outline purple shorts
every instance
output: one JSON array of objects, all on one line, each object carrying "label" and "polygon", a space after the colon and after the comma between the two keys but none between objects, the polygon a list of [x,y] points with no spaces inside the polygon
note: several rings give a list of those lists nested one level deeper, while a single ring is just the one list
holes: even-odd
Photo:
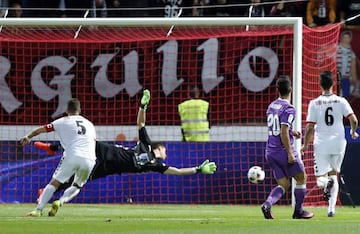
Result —
[{"label": "purple shorts", "polygon": [[286,177],[289,178],[294,176],[300,173],[305,172],[304,164],[303,162],[296,152],[294,152],[294,155],[296,160],[294,164],[289,164],[288,161],[287,151],[280,149],[267,149],[265,155],[265,157],[267,161],[273,172],[273,174],[276,180]]}]

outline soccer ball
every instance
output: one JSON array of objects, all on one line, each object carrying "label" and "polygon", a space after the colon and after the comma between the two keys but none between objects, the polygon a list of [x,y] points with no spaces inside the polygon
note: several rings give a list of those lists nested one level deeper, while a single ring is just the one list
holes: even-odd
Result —
[{"label": "soccer ball", "polygon": [[257,184],[265,179],[265,173],[260,166],[252,166],[248,171],[248,175],[247,173],[248,178],[251,183]]}]

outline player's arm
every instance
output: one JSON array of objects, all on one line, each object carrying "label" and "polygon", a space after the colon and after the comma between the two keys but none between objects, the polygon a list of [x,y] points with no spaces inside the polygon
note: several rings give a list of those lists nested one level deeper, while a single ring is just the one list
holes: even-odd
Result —
[{"label": "player's arm", "polygon": [[293,136],[297,139],[300,139],[302,137],[302,133],[300,131],[294,130],[292,132]]},{"label": "player's arm", "polygon": [[309,123],[306,123],[304,139],[304,142],[301,148],[301,152],[303,152],[308,149],[309,144],[314,132],[315,123],[311,122],[307,122]]},{"label": "player's arm", "polygon": [[46,126],[43,126],[36,128],[31,131],[23,137],[21,138],[20,139],[20,144],[23,146],[30,143],[32,138],[42,133],[48,132],[48,130]]},{"label": "player's arm", "polygon": [[314,133],[315,123],[316,125],[317,115],[318,111],[315,109],[314,100],[311,100],[308,106],[306,121],[306,124],[304,134],[304,141],[300,151],[302,152],[300,153],[304,153],[305,149],[306,151],[308,147],[311,139]]},{"label": "player's arm", "polygon": [[359,136],[357,132],[356,131],[358,127],[358,120],[355,114],[351,114],[348,118],[350,122],[351,130],[350,129],[350,134],[353,139],[357,139]]},{"label": "player's arm", "polygon": [[164,173],[164,174],[171,175],[180,175],[178,176],[185,175],[192,175],[197,173],[210,174],[214,174],[216,170],[217,166],[216,166],[215,162],[210,162],[209,160],[205,160],[202,164],[196,167],[186,168],[178,168],[170,166]]},{"label": "player's arm", "polygon": [[171,175],[192,175],[197,173],[196,169],[194,168],[196,167],[186,168],[178,168],[170,166],[164,173],[164,174]]},{"label": "player's arm", "polygon": [[293,163],[295,159],[292,152],[291,148],[289,132],[289,128],[290,128],[288,124],[281,124],[280,133],[281,140],[284,147],[288,155],[288,161],[289,163]]},{"label": "player's arm", "polygon": [[139,130],[145,126],[146,116],[146,110],[148,106],[150,99],[150,91],[146,89],[143,91],[143,95],[141,99],[140,107],[138,113],[137,120],[137,124]]},{"label": "player's arm", "polygon": [[140,108],[138,112],[137,121],[137,122],[138,129],[142,129],[141,128],[145,127],[146,115],[145,110],[141,108]]}]

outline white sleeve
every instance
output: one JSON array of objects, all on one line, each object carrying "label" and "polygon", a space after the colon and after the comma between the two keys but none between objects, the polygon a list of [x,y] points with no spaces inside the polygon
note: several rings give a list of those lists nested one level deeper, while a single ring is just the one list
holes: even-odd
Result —
[{"label": "white sleeve", "polygon": [[63,118],[60,118],[55,120],[50,124],[52,124],[54,131],[59,131],[60,127],[62,126],[61,121],[62,123]]},{"label": "white sleeve", "polygon": [[344,98],[342,98],[342,113],[344,117],[350,116],[349,115],[354,113],[354,112],[348,101]]}]

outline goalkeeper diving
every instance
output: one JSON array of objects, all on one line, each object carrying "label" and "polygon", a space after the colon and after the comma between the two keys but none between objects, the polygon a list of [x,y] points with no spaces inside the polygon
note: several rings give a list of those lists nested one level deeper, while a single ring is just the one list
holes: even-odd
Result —
[{"label": "goalkeeper diving", "polygon": [[[92,180],[105,177],[109,175],[125,173],[131,173],[156,172],[169,175],[190,175],[198,173],[209,174],[214,174],[217,168],[215,162],[211,162],[207,159],[203,161],[200,165],[195,167],[181,168],[166,165],[164,161],[167,157],[165,144],[162,142],[152,142],[149,137],[145,128],[146,112],[150,99],[150,90],[144,90],[137,118],[137,124],[139,132],[139,142],[132,148],[128,148],[121,145],[114,145],[99,141],[96,142],[96,163],[89,179]],[[35,142],[35,147],[45,150],[51,154],[58,150],[62,150],[60,144],[54,144],[39,142]],[[58,190],[65,189],[71,185],[73,177],[70,180],[62,185]],[[63,201],[59,200],[62,206]]]}]

